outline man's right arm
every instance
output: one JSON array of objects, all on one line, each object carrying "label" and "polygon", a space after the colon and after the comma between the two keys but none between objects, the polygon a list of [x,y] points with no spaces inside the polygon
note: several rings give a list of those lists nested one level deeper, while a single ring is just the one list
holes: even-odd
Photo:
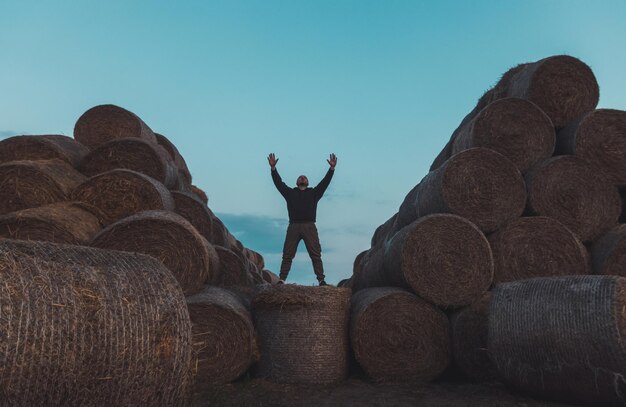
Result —
[{"label": "man's right arm", "polygon": [[276,168],[275,167],[271,169],[271,175],[275,186],[281,194],[285,197],[289,191],[289,187],[283,182]]}]

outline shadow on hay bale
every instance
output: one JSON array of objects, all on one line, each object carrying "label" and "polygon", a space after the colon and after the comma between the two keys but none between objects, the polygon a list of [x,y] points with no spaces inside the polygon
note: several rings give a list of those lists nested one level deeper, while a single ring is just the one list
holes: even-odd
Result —
[{"label": "shadow on hay bale", "polygon": [[217,287],[207,287],[201,292],[186,299],[192,326],[192,366],[196,392],[201,392],[216,385],[228,383],[238,378],[246,372],[256,357],[255,333],[251,315],[237,295]]},{"label": "shadow on hay bale", "polygon": [[189,221],[198,231],[198,232],[210,242],[213,242],[213,220],[215,216],[211,210],[195,194],[189,192],[173,191],[171,193],[175,203],[175,212]]},{"label": "shadow on hay bale", "polygon": [[557,220],[543,216],[520,218],[508,224],[488,237],[492,249],[494,261],[494,283],[511,281],[537,277],[551,276],[582,275],[592,273],[588,251],[578,238],[567,228]]},{"label": "shadow on hay bale", "polygon": [[451,357],[449,335],[449,324],[446,315],[440,310],[411,293],[397,288],[382,287],[364,289],[352,296],[350,331],[351,344],[356,360],[369,377],[377,381],[430,381],[442,373],[448,365]]},{"label": "shadow on hay bale", "polygon": [[247,260],[235,252],[222,246],[214,246],[215,250],[219,259],[219,271],[213,274],[213,276],[210,281],[213,285],[224,286],[253,286],[255,283],[249,269],[248,262]]},{"label": "shadow on hay bale", "polygon": [[327,286],[321,287],[308,287],[282,284],[268,287],[257,294],[253,302],[253,313],[258,336],[261,356],[256,371],[257,375],[276,382],[290,383],[328,384],[340,382],[346,378],[348,371],[348,330],[351,290]]},{"label": "shadow on hay bale", "polygon": [[557,145],[559,154],[572,154],[582,159],[605,174],[615,186],[626,186],[626,111],[607,109],[599,109],[589,113],[560,131],[557,136]]},{"label": "shadow on hay bale", "polygon": [[147,175],[160,182],[170,189],[175,187],[178,183],[178,172],[172,163],[167,151],[158,144],[135,138],[126,138],[109,141],[92,150],[83,160],[78,170],[90,177],[115,169],[126,169],[136,171]]},{"label": "shadow on hay bale", "polygon": [[113,105],[100,105],[91,108],[81,115],[77,121],[74,128],[74,138],[84,145],[92,149],[113,140],[125,138],[138,138],[155,144],[157,140],[151,129],[135,114],[123,108]]},{"label": "shadow on hay bale", "polygon": [[371,247],[373,247],[383,243],[390,237],[389,235],[393,229],[398,213],[396,213],[387,220],[376,229],[371,239]]},{"label": "shadow on hay bale", "polygon": [[206,193],[200,188],[194,185],[191,185],[191,192],[198,196],[205,204],[206,205],[208,205],[208,197]]},{"label": "shadow on hay bale", "polygon": [[389,276],[386,275],[384,268],[384,260],[385,246],[381,244],[371,248],[362,254],[359,263],[353,264],[353,271],[352,290],[357,291],[365,288],[374,287],[381,287],[391,285]]},{"label": "shadow on hay bale", "polygon": [[594,274],[613,275],[626,277],[626,225],[622,224],[613,228],[591,244],[591,255]]},{"label": "shadow on hay bale", "polygon": [[178,185],[175,186],[175,189],[182,190],[191,191],[192,176],[184,159],[176,147],[166,136],[156,133],[155,134],[158,144],[164,148],[168,153],[171,160],[178,170],[179,176],[179,180]]},{"label": "shadow on hay bale", "polygon": [[528,192],[527,210],[529,214],[551,217],[559,221],[576,235],[581,241],[586,242],[592,240],[617,224],[621,209],[621,200],[617,189],[585,162],[574,156],[557,156],[543,162],[526,174],[526,184]]},{"label": "shadow on hay bale", "polygon": [[144,211],[111,224],[94,237],[89,245],[100,248],[141,253],[150,255],[162,262],[173,273],[187,296],[199,292],[217,269],[215,248],[198,233],[192,225],[183,218],[176,214],[164,211]]},{"label": "shadow on hay bale", "polygon": [[43,161],[16,161],[0,164],[0,214],[41,206],[60,201],[67,201],[72,191],[86,178],[67,163],[59,160],[45,160]]},{"label": "shadow on hay bale", "polygon": [[29,160],[44,160],[57,159],[66,162],[76,168],[89,151],[89,149],[70,137],[62,135],[29,135],[27,136],[16,136],[0,141],[0,163],[12,161]]},{"label": "shadow on hay bale", "polygon": [[515,166],[523,173],[536,164],[552,156],[555,144],[555,131],[552,123],[547,115],[533,103],[523,99],[515,98],[505,98],[489,104],[482,110],[468,123],[459,130],[454,140],[451,154],[453,155],[465,150],[476,147],[484,147],[496,151],[512,161]]},{"label": "shadow on hay bale", "polygon": [[499,378],[495,367],[489,358],[488,349],[488,322],[491,293],[487,292],[476,302],[453,313],[450,318],[450,324],[452,339],[452,353],[455,367],[466,377],[474,381],[493,381]]},{"label": "shadow on hay bale", "polygon": [[263,278],[267,283],[272,284],[276,284],[280,280],[279,276],[272,272],[272,271],[265,269],[262,270]]},{"label": "shadow on hay bale", "polygon": [[593,405],[623,405],[626,400],[626,352],[624,347],[626,294],[626,279],[614,276],[573,276],[569,277],[546,277],[495,285],[489,312],[489,354],[502,379],[515,390],[529,393],[537,397],[552,400]]},{"label": "shadow on hay bale", "polygon": [[95,207],[81,202],[58,202],[35,208],[25,209],[0,216],[0,237],[23,240],[32,240],[81,245],[86,245],[103,228],[105,216]]},{"label": "shadow on hay bale", "polygon": [[170,192],[161,183],[146,175],[135,171],[120,169],[115,169],[89,178],[75,189],[72,194],[72,199],[90,204],[100,209],[107,217],[110,223],[146,210],[165,210],[170,211],[174,210],[174,200]]},{"label": "shadow on hay bale", "polygon": [[191,328],[184,297],[177,282],[166,268],[148,256],[67,245],[0,239],[0,330],[2,334],[0,357],[3,361],[0,367],[0,392],[3,405],[22,406],[60,405],[69,406],[102,405],[131,406],[141,405],[160,406],[186,406],[190,384]]}]

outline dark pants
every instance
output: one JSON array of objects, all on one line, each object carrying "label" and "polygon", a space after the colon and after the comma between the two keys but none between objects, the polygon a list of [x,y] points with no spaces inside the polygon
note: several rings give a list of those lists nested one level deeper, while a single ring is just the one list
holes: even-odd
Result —
[{"label": "dark pants", "polygon": [[317,229],[315,223],[290,223],[288,227],[284,244],[282,261],[280,271],[280,279],[286,280],[300,240],[304,240],[306,248],[311,259],[316,276],[318,281],[323,281],[325,277],[323,267],[321,256],[321,248]]}]

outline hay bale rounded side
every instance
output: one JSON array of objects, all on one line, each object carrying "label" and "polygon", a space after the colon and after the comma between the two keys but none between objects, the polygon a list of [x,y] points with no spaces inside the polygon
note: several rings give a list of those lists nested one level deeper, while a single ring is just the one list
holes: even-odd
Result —
[{"label": "hay bale rounded side", "polygon": [[206,193],[200,188],[195,185],[191,185],[191,192],[198,196],[207,206],[208,204],[208,197]]},{"label": "hay bale rounded side", "polygon": [[262,273],[264,281],[270,284],[277,284],[280,279],[278,275],[271,271],[263,268]]},{"label": "hay bale rounded side", "polygon": [[488,237],[492,249],[494,261],[494,283],[504,282],[538,277],[591,274],[591,270],[589,257],[587,249],[577,237],[567,228],[557,220],[543,216],[520,218],[508,224]]},{"label": "hay bale rounded side", "polygon": [[200,234],[208,240],[208,241],[213,242],[213,220],[215,216],[211,210],[194,194],[189,192],[175,191],[171,191],[171,196],[173,197],[175,204],[175,212],[183,217],[193,224]]},{"label": "hay bale rounded side", "polygon": [[498,380],[498,375],[494,365],[489,358],[488,349],[488,338],[489,306],[491,293],[487,292],[476,302],[453,313],[450,318],[452,350],[454,364],[465,377],[477,382]]},{"label": "hay bale rounded side", "polygon": [[192,325],[192,366],[196,392],[200,392],[216,385],[228,383],[236,379],[245,373],[252,363],[255,349],[255,334],[251,315],[238,297],[229,291],[216,287],[207,287],[201,292],[187,298],[187,305]]},{"label": "hay bale rounded side", "polygon": [[254,318],[258,336],[261,356],[255,374],[276,382],[289,383],[324,384],[336,383],[345,379],[348,372],[348,330],[351,290],[327,286],[321,287],[309,287],[283,284],[271,286],[259,292],[253,300]]},{"label": "hay bale rounded side", "polygon": [[97,208],[81,202],[58,202],[34,208],[25,209],[0,216],[0,237],[23,240],[32,240],[81,245],[86,245],[102,228],[104,219]]},{"label": "hay bale rounded side", "polygon": [[62,135],[26,135],[24,136],[16,136],[0,141],[0,163],[12,161],[31,160],[45,160],[56,159],[65,161],[76,168],[89,151],[89,149],[70,137]]},{"label": "hay bale rounded side", "polygon": [[481,297],[491,284],[493,277],[493,258],[489,244],[485,236],[474,224],[459,216],[446,214],[437,214],[421,218],[397,232],[389,243],[384,252],[384,270],[388,285],[408,288],[422,298],[442,307],[468,305]]},{"label": "hay bale rounded side", "polygon": [[611,275],[626,277],[626,225],[622,224],[613,228],[593,242],[591,246],[591,255],[593,270],[594,274]]},{"label": "hay bale rounded side", "polygon": [[0,239],[0,323],[2,338],[0,377],[3,405],[23,406],[59,405],[70,406],[101,405],[131,406],[135,405],[184,406],[189,397],[191,363],[191,327],[183,293],[170,272],[158,262],[147,256],[68,245]]},{"label": "hay bale rounded side", "polygon": [[72,199],[90,204],[100,209],[107,217],[110,223],[146,210],[165,210],[170,211],[174,210],[174,200],[169,190],[159,182],[144,174],[134,171],[122,169],[116,169],[91,177],[77,187],[72,193]]},{"label": "hay bale rounded side", "polygon": [[446,163],[436,170],[431,172],[423,179],[417,192],[416,204],[417,218],[434,213],[449,213],[461,216],[476,224],[483,232],[488,233],[496,230],[503,225],[522,215],[526,200],[526,189],[522,175],[512,162],[498,152],[485,148],[473,148],[461,152],[451,157]]},{"label": "hay bale rounded side", "polygon": [[113,105],[100,105],[91,108],[81,115],[77,121],[74,128],[74,138],[82,144],[91,148],[95,148],[112,140],[124,138],[138,138],[155,144],[157,140],[151,129],[135,114],[123,108]]},{"label": "hay bale rounded side", "polygon": [[68,200],[72,191],[86,178],[67,163],[59,160],[43,160],[41,161],[16,161],[0,164],[0,214],[41,206],[56,202]]},{"label": "hay bale rounded side", "polygon": [[163,211],[145,211],[120,220],[108,226],[95,236],[89,245],[100,248],[147,254],[161,261],[175,276],[186,295],[191,295],[200,291],[215,271],[212,259],[213,247],[195,229],[190,223],[180,216],[174,213]]},{"label": "hay bale rounded side", "polygon": [[211,284],[219,286],[253,286],[255,283],[253,277],[249,271],[248,261],[234,251],[221,246],[214,246],[215,250],[217,254],[219,262],[219,272],[214,273],[211,279]]},{"label": "hay bale rounded side", "polygon": [[501,377],[508,385],[518,391],[529,393],[538,398],[592,405],[623,405],[626,392],[626,353],[624,340],[626,332],[626,279],[614,276],[571,276],[567,277],[547,277],[500,284],[495,287],[489,311],[489,354]]},{"label": "hay bale rounded side", "polygon": [[505,98],[489,104],[470,122],[461,128],[455,138],[452,149],[452,155],[474,147],[484,147],[494,150],[508,158],[523,173],[536,164],[552,156],[555,144],[555,131],[552,123],[547,115],[533,103],[523,99],[515,98]]},{"label": "hay bale rounded side", "polygon": [[188,190],[191,188],[192,176],[189,170],[186,162],[175,145],[165,136],[156,132],[155,134],[158,144],[162,146],[168,153],[172,161],[179,171],[179,182],[178,189],[184,190]]},{"label": "hay bale rounded side", "polygon": [[358,273],[353,274],[353,289],[355,292],[364,288],[388,286],[395,284],[390,284],[390,279],[387,275],[384,266],[385,246],[382,244],[371,248],[363,254],[360,262],[357,266]]},{"label": "hay bale rounded side", "polygon": [[604,173],[616,186],[626,186],[626,111],[610,109],[599,109],[589,113],[560,131],[557,136],[558,153],[575,155]]},{"label": "hay bale rounded side", "polygon": [[165,149],[156,143],[149,142],[135,138],[126,138],[109,141],[92,150],[83,160],[78,170],[90,177],[115,169],[127,169],[145,174],[164,184],[168,188],[172,188],[178,184],[178,173]]},{"label": "hay bale rounded side", "polygon": [[398,217],[398,213],[396,213],[376,229],[371,239],[371,247],[381,244],[391,237],[390,235],[394,229],[394,226],[396,222],[396,218]]},{"label": "hay bale rounded side", "polygon": [[543,162],[526,174],[526,183],[528,191],[528,197],[527,208],[530,214],[551,217],[559,221],[574,233],[584,242],[592,240],[609,229],[616,224],[621,212],[621,200],[617,189],[585,162],[574,156],[557,156]]},{"label": "hay bale rounded side", "polygon": [[451,359],[449,325],[446,315],[437,308],[414,295],[401,289],[389,287],[363,289],[353,295],[351,302],[350,339],[356,360],[369,377],[377,381],[429,381],[440,375],[447,367]]},{"label": "hay bale rounded side", "polygon": [[212,223],[212,238],[208,240],[213,244],[217,246],[221,246],[227,248],[233,248],[231,241],[232,236],[222,221],[218,217],[213,214]]}]

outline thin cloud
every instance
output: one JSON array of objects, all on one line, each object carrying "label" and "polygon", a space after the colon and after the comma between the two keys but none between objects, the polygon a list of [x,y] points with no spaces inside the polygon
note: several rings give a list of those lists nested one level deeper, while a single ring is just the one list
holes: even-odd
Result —
[{"label": "thin cloud", "polygon": [[287,224],[287,220],[260,215],[242,214],[216,213],[231,233],[241,241],[245,246],[262,253],[282,253],[282,249],[284,241]]}]

